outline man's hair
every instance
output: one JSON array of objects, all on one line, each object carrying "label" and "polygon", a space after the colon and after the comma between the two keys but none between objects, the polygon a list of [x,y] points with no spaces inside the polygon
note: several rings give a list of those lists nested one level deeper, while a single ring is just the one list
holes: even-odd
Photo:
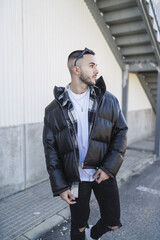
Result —
[{"label": "man's hair", "polygon": [[[71,52],[69,56],[68,57],[68,62],[70,60],[77,59],[84,50],[76,50],[72,52]],[[91,50],[87,50],[89,51],[84,51],[86,52],[82,55],[89,54],[95,55],[95,53]]]}]

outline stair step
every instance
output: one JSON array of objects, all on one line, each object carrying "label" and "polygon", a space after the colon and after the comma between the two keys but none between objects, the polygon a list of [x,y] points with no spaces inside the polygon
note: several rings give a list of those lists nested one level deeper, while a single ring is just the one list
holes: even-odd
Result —
[{"label": "stair step", "polygon": [[155,72],[151,72],[146,74],[144,72],[146,79],[151,80],[153,79],[157,81],[157,71],[153,71]]},{"label": "stair step", "polygon": [[147,54],[143,56],[139,55],[140,56],[126,56],[124,62],[128,62],[126,61],[131,62],[136,62],[143,61],[141,62],[147,61],[147,62],[151,61],[149,62],[155,61],[155,55],[153,54]]},{"label": "stair step", "polygon": [[150,43],[150,40],[148,35],[146,34],[139,34],[135,35],[130,35],[121,37],[117,37],[116,40],[117,45],[121,47],[124,46],[140,45],[148,43]]},{"label": "stair step", "polygon": [[157,102],[157,95],[155,96],[153,96],[154,101]]},{"label": "stair step", "polygon": [[116,37],[117,36],[131,35],[141,33],[146,33],[146,30],[145,25],[142,21],[138,21],[136,22],[121,24],[119,24],[112,26],[111,25],[111,29],[112,35]]},{"label": "stair step", "polygon": [[151,90],[152,96],[153,94],[156,98],[157,94],[157,90]]},{"label": "stair step", "polygon": [[129,22],[133,21],[140,20],[142,19],[141,14],[141,13],[138,7],[131,7],[133,8],[129,8],[115,11],[104,13],[104,19],[107,24],[110,25]]},{"label": "stair step", "polygon": [[148,85],[153,84],[157,84],[157,79],[156,78],[152,78],[146,77],[146,82],[147,80]]},{"label": "stair step", "polygon": [[131,47],[121,48],[121,51],[123,56],[128,55],[135,55],[140,54],[138,55],[143,54],[141,55],[145,54],[144,55],[149,53],[153,53],[153,47],[152,49],[151,45],[145,45],[147,46],[143,45],[145,46],[135,46]]},{"label": "stair step", "polygon": [[104,13],[104,12],[108,12],[116,10],[118,10],[130,7],[137,6],[136,1],[137,0],[106,0],[108,1],[104,0],[98,0],[97,3],[97,5],[100,11]]},{"label": "stair step", "polygon": [[150,73],[149,75],[149,72],[146,76],[146,79],[149,81],[155,79],[153,80],[157,81],[157,74],[155,73]]},{"label": "stair step", "polygon": [[153,86],[157,86],[157,81],[153,81],[155,80],[148,82],[146,79],[146,81],[149,87],[150,85],[151,87],[150,88],[152,88],[152,85]]},{"label": "stair step", "polygon": [[156,90],[157,88],[157,83],[152,83],[148,84],[151,90]]}]

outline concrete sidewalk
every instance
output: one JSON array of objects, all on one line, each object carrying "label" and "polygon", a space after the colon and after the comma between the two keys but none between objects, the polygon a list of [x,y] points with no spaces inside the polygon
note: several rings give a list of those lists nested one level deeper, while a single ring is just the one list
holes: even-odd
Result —
[{"label": "concrete sidewalk", "polygon": [[[0,202],[0,214],[1,218],[0,231],[0,239],[5,240],[9,240],[13,239],[20,240],[25,240],[29,239],[32,240],[37,239],[44,233],[51,230],[55,226],[66,220],[69,216],[69,209],[67,204],[58,197],[54,198],[52,194],[49,181],[47,180],[30,188],[25,190],[3,199]],[[130,145],[127,149],[124,162],[117,176],[118,183],[119,185],[125,181],[128,177],[136,173],[144,167],[149,164],[156,160],[156,159],[153,153],[154,145],[154,140],[153,136]]]}]

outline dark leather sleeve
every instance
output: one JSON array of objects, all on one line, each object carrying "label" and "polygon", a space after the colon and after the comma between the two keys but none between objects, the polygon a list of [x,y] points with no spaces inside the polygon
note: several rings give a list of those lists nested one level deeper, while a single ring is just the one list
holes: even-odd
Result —
[{"label": "dark leather sleeve", "polygon": [[118,106],[119,112],[119,116],[115,126],[109,147],[108,151],[100,167],[100,168],[112,177],[115,177],[123,161],[124,156],[126,148],[127,138],[127,132],[128,128],[122,112],[119,107],[119,103]]},{"label": "dark leather sleeve", "polygon": [[62,163],[60,157],[56,148],[55,138],[51,129],[48,122],[47,121],[46,116],[44,119],[43,138],[43,142],[45,155],[47,168],[48,173],[49,173],[51,185],[53,193],[54,196],[58,196],[61,193],[69,189],[69,187],[64,175],[63,170]]}]

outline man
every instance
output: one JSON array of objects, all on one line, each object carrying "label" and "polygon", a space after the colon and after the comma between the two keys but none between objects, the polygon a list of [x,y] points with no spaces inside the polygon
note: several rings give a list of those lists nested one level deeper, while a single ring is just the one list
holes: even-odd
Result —
[{"label": "man", "polygon": [[[66,88],[60,87],[55,87],[54,91],[55,99],[46,107],[45,111],[43,139],[47,168],[49,175],[54,196],[59,196],[69,204],[71,213],[71,240],[99,239],[105,233],[116,229],[122,226],[120,220],[120,209],[119,196],[116,179],[116,175],[122,163],[126,147],[126,138],[127,126],[116,97],[107,91],[102,76],[97,80],[98,69],[95,54],[92,50],[86,48],[83,50],[78,50],[71,53],[68,58],[68,66],[71,76],[71,82]],[[101,217],[97,223],[93,226],[88,226],[89,211],[89,204],[92,188],[100,208]]]}]

